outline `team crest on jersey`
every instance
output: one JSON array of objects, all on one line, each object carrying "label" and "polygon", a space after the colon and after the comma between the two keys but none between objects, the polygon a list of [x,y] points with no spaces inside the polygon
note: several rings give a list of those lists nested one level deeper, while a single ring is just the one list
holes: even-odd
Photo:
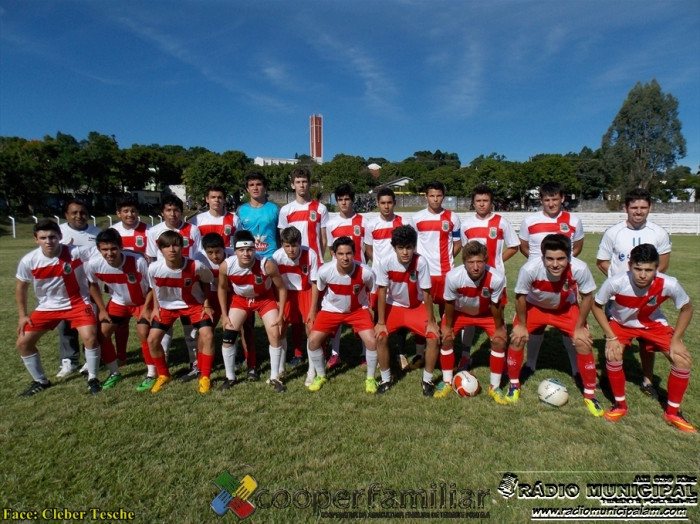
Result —
[{"label": "team crest on jersey", "polygon": [[411,282],[416,282],[417,280],[417,272],[415,271],[411,271],[409,275],[409,278]]},{"label": "team crest on jersey", "polygon": [[255,284],[258,285],[262,284],[263,283],[263,279],[262,275],[255,275]]},{"label": "team crest on jersey", "polygon": [[310,211],[309,217],[311,222],[312,220],[314,223],[317,219],[317,213],[314,211]]},{"label": "team crest on jersey", "polygon": [[484,298],[488,298],[491,296],[490,291],[489,289],[484,287],[485,288],[482,288],[481,296]]},{"label": "team crest on jersey", "polygon": [[189,238],[187,237],[183,237],[183,248],[185,248],[189,247]]},{"label": "team crest on jersey", "polygon": [[226,236],[230,236],[231,234],[231,226],[227,224],[227,225],[224,226],[224,233]]},{"label": "team crest on jersey", "polygon": [[63,269],[63,273],[67,275],[71,273],[72,271],[72,267],[69,262],[66,262],[64,265]]},{"label": "team crest on jersey", "polygon": [[490,229],[489,227],[489,232],[488,234],[489,238],[494,239],[498,238],[497,237],[497,228],[495,227],[491,227]]},{"label": "team crest on jersey", "polygon": [[567,278],[563,283],[563,290],[565,291],[569,291],[570,287],[569,285],[569,281]]},{"label": "team crest on jersey", "polygon": [[443,220],[441,224],[441,227],[442,231],[448,232],[450,230],[450,226],[448,221],[447,220]]},{"label": "team crest on jersey", "polygon": [[301,270],[303,274],[308,275],[308,265],[305,265],[305,264],[301,266]]},{"label": "team crest on jersey", "polygon": [[361,235],[361,231],[360,226],[356,225],[354,227],[354,235],[359,237]]},{"label": "team crest on jersey", "polygon": [[190,278],[185,278],[184,281],[184,287],[191,287],[192,285],[192,279]]},{"label": "team crest on jersey", "polygon": [[569,225],[566,223],[561,223],[560,226],[560,230],[562,233],[566,233],[569,232]]},{"label": "team crest on jersey", "polygon": [[127,280],[130,284],[134,284],[137,282],[137,278],[135,274],[133,273],[127,273],[126,276]]},{"label": "team crest on jersey", "polygon": [[657,298],[658,297],[655,296],[651,297],[647,304],[649,306],[656,306],[657,304]]},{"label": "team crest on jersey", "polygon": [[135,236],[135,245],[138,247],[143,247],[144,245],[144,237],[139,235],[140,236]]},{"label": "team crest on jersey", "polygon": [[356,284],[357,285],[353,285],[353,294],[355,295],[359,295],[361,288],[361,286]]}]

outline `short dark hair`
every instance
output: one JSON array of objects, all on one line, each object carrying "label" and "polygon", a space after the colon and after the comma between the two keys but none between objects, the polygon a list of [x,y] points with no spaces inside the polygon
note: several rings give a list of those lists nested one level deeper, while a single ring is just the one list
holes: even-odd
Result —
[{"label": "short dark hair", "polygon": [[390,196],[395,202],[396,200],[395,192],[390,188],[385,186],[380,189],[377,193],[376,198],[378,202],[381,197],[387,196]]},{"label": "short dark hair", "polygon": [[244,178],[246,188],[250,181],[257,180],[261,181],[264,187],[267,187],[267,180],[265,176],[261,173],[256,171],[252,171],[247,173]]},{"label": "short dark hair", "polygon": [[560,196],[564,197],[564,189],[562,185],[558,182],[553,181],[549,181],[541,185],[540,190],[539,188],[540,197],[560,195]]},{"label": "short dark hair", "polygon": [[87,212],[89,212],[89,207],[87,203],[83,200],[79,198],[70,198],[65,204],[64,209],[64,213],[67,213],[69,208],[72,204],[76,204],[81,206],[84,207]]},{"label": "short dark hair", "polygon": [[337,186],[334,192],[335,198],[337,199],[342,196],[349,196],[354,202],[355,196],[355,192],[351,184],[347,183],[344,183],[338,186]]},{"label": "short dark hair", "polygon": [[235,250],[236,244],[240,241],[246,241],[255,242],[254,236],[249,230],[240,229],[236,231],[233,237],[233,245]]},{"label": "short dark hair", "polygon": [[660,261],[660,256],[655,246],[647,243],[648,244],[641,244],[633,248],[630,253],[629,264],[652,263],[658,266]]},{"label": "short dark hair", "polygon": [[480,195],[487,194],[490,198],[493,203],[493,190],[485,184],[479,184],[472,189],[471,196],[471,200],[473,204],[476,195]]},{"label": "short dark hair", "polygon": [[353,240],[348,236],[342,236],[335,239],[331,247],[331,250],[334,254],[341,245],[347,245],[351,247],[353,255],[355,252],[355,244]]},{"label": "short dark hair", "polygon": [[651,206],[652,200],[651,194],[648,190],[641,188],[634,188],[627,192],[624,199],[626,208],[630,203],[637,200],[645,200]]},{"label": "short dark hair", "polygon": [[61,239],[62,237],[62,232],[58,223],[48,218],[38,220],[33,227],[33,234],[36,238],[38,231],[52,231],[58,234]]},{"label": "short dark hair", "polygon": [[471,240],[464,245],[462,249],[462,259],[465,260],[470,257],[479,255],[483,256],[485,260],[488,258],[488,253],[486,245],[476,240]]},{"label": "short dark hair", "polygon": [[548,251],[555,251],[560,250],[565,252],[570,259],[571,257],[571,240],[567,236],[560,234],[549,234],[542,240],[541,247],[541,251],[543,255]]},{"label": "short dark hair", "polygon": [[221,192],[226,198],[227,192],[226,190],[222,185],[218,184],[212,184],[207,187],[205,191],[205,197],[208,197],[210,192]]},{"label": "short dark hair", "polygon": [[310,171],[306,168],[301,167],[293,170],[290,175],[290,180],[292,183],[298,178],[306,178],[310,184],[311,179],[311,175]]},{"label": "short dark hair", "polygon": [[116,210],[119,211],[125,207],[134,207],[138,210],[139,206],[138,203],[138,199],[134,196],[130,194],[124,194],[119,196],[116,200]]},{"label": "short dark hair", "polygon": [[280,239],[281,243],[295,244],[299,243],[300,244],[302,240],[302,236],[300,231],[294,226],[290,226],[283,229],[280,234]]},{"label": "short dark hair", "polygon": [[177,207],[182,213],[183,209],[183,201],[173,193],[169,193],[162,197],[161,207],[161,211],[165,209],[166,205],[172,205]]},{"label": "short dark hair", "polygon": [[427,194],[428,191],[432,189],[441,191],[445,196],[446,192],[446,188],[445,184],[440,181],[436,180],[434,180],[430,182],[425,186],[425,193]]},{"label": "short dark hair", "polygon": [[168,229],[164,231],[158,236],[157,241],[158,248],[161,249],[165,247],[178,246],[182,247],[184,244],[183,236],[179,232]]},{"label": "short dark hair", "polygon": [[417,246],[417,233],[415,229],[408,225],[403,225],[394,229],[391,234],[391,246],[394,247]]},{"label": "short dark hair", "polygon": [[99,233],[96,237],[95,243],[98,248],[101,244],[105,244],[112,243],[117,245],[121,248],[123,247],[123,243],[122,238],[118,231],[112,228],[107,228]]},{"label": "short dark hair", "polygon": [[225,248],[224,241],[220,234],[215,232],[211,232],[204,235],[201,239],[201,245],[203,250],[214,248]]}]

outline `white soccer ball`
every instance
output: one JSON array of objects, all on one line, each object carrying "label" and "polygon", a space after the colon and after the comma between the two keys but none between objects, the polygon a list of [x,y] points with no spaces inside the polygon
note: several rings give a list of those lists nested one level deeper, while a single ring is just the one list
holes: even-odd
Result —
[{"label": "white soccer ball", "polygon": [[539,385],[538,390],[538,395],[541,402],[553,407],[560,407],[566,404],[569,398],[568,391],[565,385],[555,379],[548,378],[542,381]]},{"label": "white soccer ball", "polygon": [[469,397],[477,395],[481,389],[477,378],[471,373],[467,371],[460,371],[453,377],[453,387],[458,394],[463,397]]}]

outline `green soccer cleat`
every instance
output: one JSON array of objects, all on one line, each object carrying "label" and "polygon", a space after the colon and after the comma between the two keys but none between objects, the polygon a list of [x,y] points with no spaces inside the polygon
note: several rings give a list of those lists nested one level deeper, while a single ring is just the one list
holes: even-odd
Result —
[{"label": "green soccer cleat", "polygon": [[584,403],[590,413],[595,417],[599,417],[603,416],[604,412],[596,398],[584,398]]},{"label": "green soccer cleat", "polygon": [[453,390],[451,383],[441,382],[435,387],[435,392],[433,396],[436,398],[446,398]]},{"label": "green soccer cleat", "polygon": [[309,391],[315,392],[320,390],[323,385],[327,382],[327,378],[324,376],[319,376],[321,375],[317,376],[316,376],[313,382],[310,386],[308,386]]},{"label": "green soccer cleat", "polygon": [[142,382],[142,383],[137,386],[136,390],[139,392],[151,390],[154,385],[156,382],[156,378],[154,377],[146,377]]},{"label": "green soccer cleat", "polygon": [[377,392],[377,383],[375,379],[373,378],[368,377],[365,381],[365,392],[369,394],[376,394]]},{"label": "green soccer cleat", "polygon": [[112,373],[105,381],[102,386],[103,389],[108,389],[113,387],[124,379],[124,378],[121,374],[117,373]]},{"label": "green soccer cleat", "polygon": [[508,391],[505,398],[508,403],[517,403],[520,397],[521,389],[519,385],[513,384],[511,383]]},{"label": "green soccer cleat", "polygon": [[495,387],[490,386],[488,392],[490,397],[493,398],[496,403],[502,405],[506,405],[509,403],[506,399],[503,390],[499,387],[493,388]]}]

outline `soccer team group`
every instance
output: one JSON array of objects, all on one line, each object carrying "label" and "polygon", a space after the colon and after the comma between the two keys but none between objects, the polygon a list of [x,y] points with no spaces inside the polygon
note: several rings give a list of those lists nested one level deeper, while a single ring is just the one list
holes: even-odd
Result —
[{"label": "soccer team group", "polygon": [[[200,394],[210,392],[215,349],[214,329],[221,319],[223,332],[221,348],[226,377],[217,389],[225,392],[236,383],[239,333],[247,365],[246,380],[259,380],[253,326],[256,312],[264,325],[269,345],[270,376],[267,382],[276,392],[285,392],[285,366],[299,367],[308,357],[307,388],[318,392],[327,381],[327,372],[338,365],[341,327],[348,324],[362,343],[366,393],[383,394],[392,388],[392,359],[388,335],[399,343],[394,365],[404,371],[422,368],[422,394],[442,398],[453,393],[453,370],[470,368],[469,350],[476,327],[485,331],[491,341],[489,395],[500,405],[519,402],[522,382],[534,373],[546,326],[560,329],[574,376],[590,414],[615,422],[627,414],[623,353],[637,338],[643,373],[642,391],[659,398],[652,382],[655,351],[671,361],[665,421],[684,432],[697,432],[679,411],[689,380],[691,355],[681,339],[694,312],[689,297],[675,278],[665,274],[672,246],[666,230],[647,220],[652,200],[647,190],[634,189],[625,196],[626,220],[606,230],[598,250],[597,267],[608,277],[598,291],[589,267],[577,257],[585,241],[581,219],[564,209],[564,188],[553,182],[540,187],[542,210],[525,217],[518,235],[507,219],[492,211],[493,194],[486,185],[472,189],[473,213],[464,222],[442,205],[446,189],[440,181],[431,182],[425,191],[427,206],[406,221],[394,213],[395,195],[388,187],[377,192],[378,217],[372,221],[354,211],[354,190],[346,183],[334,190],[339,214],[330,218],[326,207],[310,197],[310,172],[302,168],[293,170],[290,183],[296,198],[280,209],[266,198],[266,178],[257,172],[246,175],[246,189],[251,199],[233,214],[225,210],[226,192],[220,185],[207,188],[207,210],[183,221],[183,202],[171,194],[162,200],[162,222],[151,228],[139,220],[137,202],[128,196],[116,203],[120,222],[102,231],[87,223],[88,211],[83,202],[69,201],[64,224],[42,219],[33,226],[37,248],[22,258],[17,269],[18,350],[33,381],[22,397],[37,394],[50,386],[36,346],[42,334],[59,326],[61,334],[61,368],[57,376],[64,377],[77,371],[79,351],[63,348],[72,328],[83,342],[89,391],[95,394],[124,380],[118,368],[125,360],[130,317],[134,317],[148,375],[136,390],[157,393],[172,379],[167,360],[173,324],[181,319],[191,367],[179,380],[197,380]],[[596,398],[597,370],[587,319],[591,312],[604,331],[606,371],[615,402],[605,411]],[[507,305],[505,263],[520,251],[526,258],[514,286],[516,314],[509,338],[503,309]],[[670,326],[659,307],[669,298],[679,311],[675,327]],[[408,331],[414,334],[417,354],[409,361],[403,350]],[[455,338],[461,331],[465,349],[458,365],[455,358]],[[39,302],[35,310],[28,314],[28,289],[31,283]],[[293,357],[287,363],[287,329],[292,330]],[[101,363],[110,371],[103,384],[97,376]],[[434,382],[437,364],[442,370],[441,380]],[[453,258],[460,253],[462,262],[453,268]],[[327,247],[332,259],[322,263]],[[330,339],[331,352],[323,351]]]}]

